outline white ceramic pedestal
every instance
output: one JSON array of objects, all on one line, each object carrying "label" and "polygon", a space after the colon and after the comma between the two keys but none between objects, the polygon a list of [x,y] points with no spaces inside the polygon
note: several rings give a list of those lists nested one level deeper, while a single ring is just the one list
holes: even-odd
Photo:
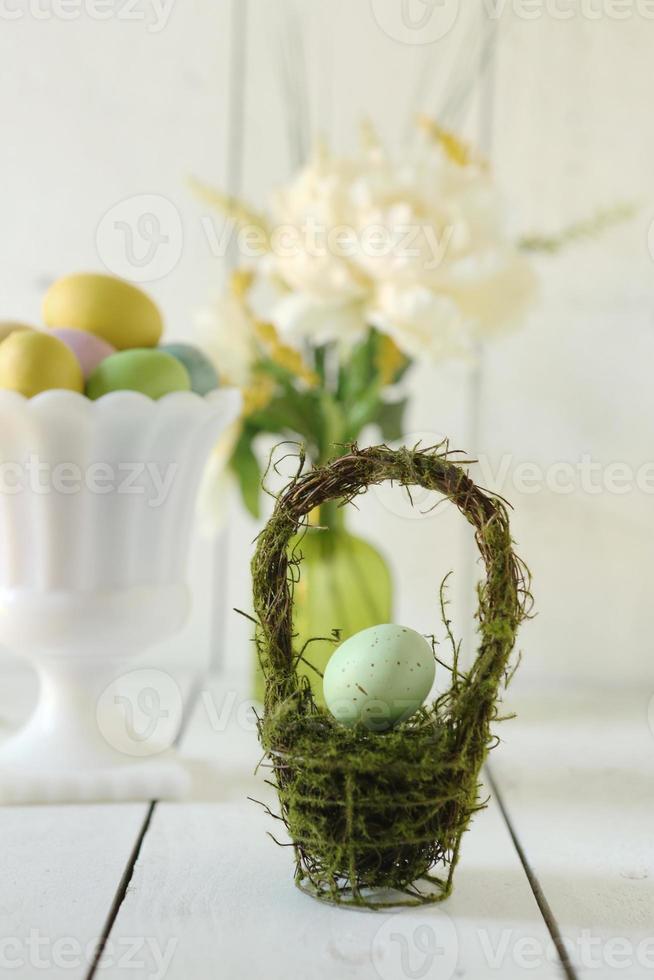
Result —
[{"label": "white ceramic pedestal", "polygon": [[[157,684],[160,674],[176,692],[175,682],[160,671],[138,671],[134,656],[180,628],[188,615],[189,597],[185,582],[186,555],[198,485],[207,456],[219,435],[237,414],[241,403],[235,391],[219,391],[204,399],[189,393],[174,393],[156,402],[132,392],[117,392],[94,402],[72,392],[52,391],[27,400],[11,392],[0,392],[0,642],[31,660],[40,675],[40,700],[26,726],[0,746],[0,803],[172,799],[183,795],[189,780],[172,747],[182,699],[163,700]],[[134,725],[134,714],[145,702],[146,727]]]}]

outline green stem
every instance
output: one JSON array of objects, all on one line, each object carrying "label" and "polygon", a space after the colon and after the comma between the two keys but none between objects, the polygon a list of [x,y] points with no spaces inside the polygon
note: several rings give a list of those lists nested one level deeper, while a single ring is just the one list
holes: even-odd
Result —
[{"label": "green stem", "polygon": [[319,376],[324,387],[325,375],[326,345],[319,346],[314,349],[314,367],[316,372]]},{"label": "green stem", "polygon": [[339,506],[337,501],[331,500],[321,505],[319,512],[319,523],[320,527],[329,529],[325,532],[323,532],[326,536],[334,532],[344,531],[345,527],[345,508]]}]

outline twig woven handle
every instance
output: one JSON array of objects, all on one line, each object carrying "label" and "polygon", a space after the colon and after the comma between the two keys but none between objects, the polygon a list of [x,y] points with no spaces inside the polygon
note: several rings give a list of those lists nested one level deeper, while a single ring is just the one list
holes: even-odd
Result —
[{"label": "twig woven handle", "polygon": [[492,711],[501,677],[506,669],[518,626],[528,613],[531,601],[528,570],[512,549],[507,507],[501,499],[481,489],[471,480],[461,462],[454,462],[445,444],[431,449],[391,449],[381,446],[352,451],[293,480],[279,496],[273,514],[260,535],[252,564],[255,614],[258,622],[258,643],[266,681],[265,707],[268,712],[294,695],[300,688],[293,645],[293,585],[288,548],[289,542],[305,523],[307,515],[315,508],[329,501],[348,502],[372,486],[389,480],[407,487],[418,486],[439,492],[452,501],[475,529],[475,538],[487,575],[479,590],[480,645],[469,683],[461,693],[460,716],[485,724]]}]

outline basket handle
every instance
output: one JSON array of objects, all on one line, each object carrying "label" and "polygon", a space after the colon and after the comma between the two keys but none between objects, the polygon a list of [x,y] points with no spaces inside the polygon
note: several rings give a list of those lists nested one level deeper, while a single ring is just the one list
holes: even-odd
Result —
[{"label": "basket handle", "polygon": [[272,711],[301,690],[293,646],[293,581],[287,549],[292,538],[306,523],[307,515],[315,508],[329,501],[348,502],[372,486],[389,480],[406,487],[419,486],[442,493],[455,504],[475,530],[475,540],[485,566],[486,579],[479,587],[479,616],[481,640],[474,665],[453,709],[469,720],[472,716],[482,725],[490,719],[501,678],[506,669],[520,622],[527,616],[531,602],[528,570],[512,549],[507,506],[502,499],[480,488],[471,480],[461,462],[453,462],[446,443],[430,449],[391,449],[381,446],[351,451],[294,479],[278,497],[274,511],[260,535],[252,562],[254,609],[257,622],[257,642],[265,678],[265,711]]}]

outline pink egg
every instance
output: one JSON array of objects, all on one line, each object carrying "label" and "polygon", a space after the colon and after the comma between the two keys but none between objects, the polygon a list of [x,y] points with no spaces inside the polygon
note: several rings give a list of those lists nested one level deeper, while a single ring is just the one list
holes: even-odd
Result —
[{"label": "pink egg", "polygon": [[85,331],[72,328],[56,328],[48,331],[68,346],[76,356],[82,368],[84,378],[87,379],[104,359],[116,352],[115,348],[105,340]]}]

